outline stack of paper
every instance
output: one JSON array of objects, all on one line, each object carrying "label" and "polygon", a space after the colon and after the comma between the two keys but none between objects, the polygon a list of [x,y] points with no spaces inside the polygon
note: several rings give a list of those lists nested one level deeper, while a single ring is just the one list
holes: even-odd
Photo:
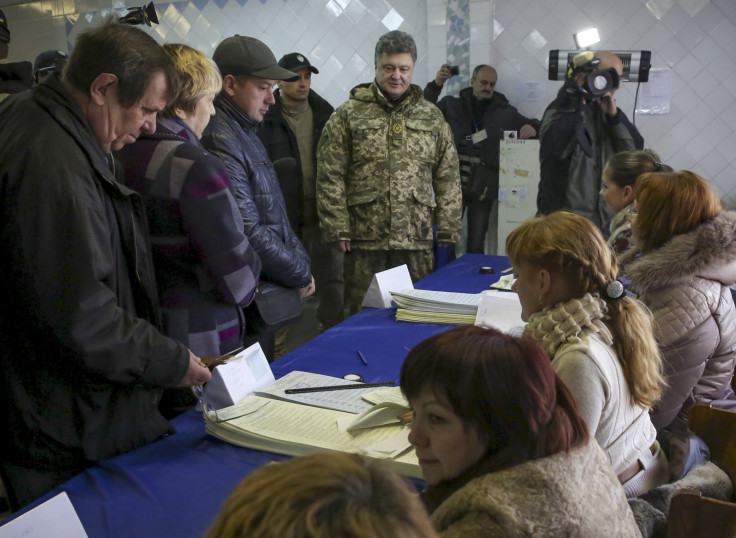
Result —
[{"label": "stack of paper", "polygon": [[[205,409],[206,430],[210,434],[236,445],[290,455],[300,455],[323,451],[355,452],[360,453],[401,474],[417,478],[421,477],[421,471],[414,451],[408,441],[408,430],[397,416],[408,411],[408,405],[399,387],[376,390],[374,386],[361,388],[361,383],[309,372],[293,371],[277,381],[257,389],[234,405],[219,409]],[[287,389],[304,389],[356,385],[355,389],[328,390],[302,393],[287,393]]]},{"label": "stack of paper", "polygon": [[406,427],[393,421],[389,424],[349,431],[338,424],[357,418],[354,414],[262,397],[252,394],[235,405],[211,414],[206,414],[206,429],[208,433],[236,445],[290,455],[300,455],[327,451],[360,453],[399,474],[421,479],[421,472],[415,452],[408,442]]},{"label": "stack of paper", "polygon": [[474,325],[479,302],[482,294],[472,294],[413,289],[400,292],[392,292],[392,299],[397,308],[396,321],[403,321],[460,325],[465,324]]}]

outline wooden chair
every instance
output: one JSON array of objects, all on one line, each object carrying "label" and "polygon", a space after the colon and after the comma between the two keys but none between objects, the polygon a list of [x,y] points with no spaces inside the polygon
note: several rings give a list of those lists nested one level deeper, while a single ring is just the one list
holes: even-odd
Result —
[{"label": "wooden chair", "polygon": [[[667,526],[667,538],[736,538],[736,503],[703,497],[699,491],[689,490],[681,490],[672,497]],[[711,452],[711,461],[719,465],[727,472],[732,482],[736,485],[736,412],[715,408],[706,403],[696,403],[691,410],[688,423],[690,429],[706,442]]]},{"label": "wooden chair", "polygon": [[667,538],[736,538],[736,503],[722,501],[701,496],[700,491],[684,489],[677,492],[672,498],[667,523]]}]

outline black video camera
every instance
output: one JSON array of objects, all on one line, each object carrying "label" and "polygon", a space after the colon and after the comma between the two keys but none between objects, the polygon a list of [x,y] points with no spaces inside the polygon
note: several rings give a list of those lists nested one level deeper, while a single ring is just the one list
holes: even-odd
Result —
[{"label": "black video camera", "polygon": [[[601,70],[596,70],[600,63],[600,59],[594,57],[592,52],[587,51],[574,56],[568,65],[567,79],[575,81],[575,87],[567,90],[570,93],[576,94],[582,92],[585,98],[591,100],[597,100],[607,93],[619,88],[620,77],[615,68],[609,68]],[[585,74],[582,84],[578,80],[580,74]]]}]

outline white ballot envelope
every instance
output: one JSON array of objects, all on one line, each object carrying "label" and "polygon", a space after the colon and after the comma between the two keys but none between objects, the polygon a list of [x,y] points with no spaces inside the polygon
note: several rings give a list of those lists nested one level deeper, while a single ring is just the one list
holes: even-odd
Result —
[{"label": "white ballot envelope", "polygon": [[387,308],[391,306],[391,292],[397,292],[408,289],[413,289],[413,283],[406,264],[401,265],[375,274],[363,300],[362,307]]},{"label": "white ballot envelope", "polygon": [[521,305],[517,294],[503,291],[490,290],[484,292],[481,296],[477,311],[475,325],[488,328],[492,327],[504,332],[511,334],[520,334],[525,323],[521,318]]},{"label": "white ballot envelope", "polygon": [[217,410],[233,405],[241,400],[251,393],[275,381],[271,368],[259,344],[256,343],[214,368],[211,381],[207,384],[203,399],[211,409]]}]

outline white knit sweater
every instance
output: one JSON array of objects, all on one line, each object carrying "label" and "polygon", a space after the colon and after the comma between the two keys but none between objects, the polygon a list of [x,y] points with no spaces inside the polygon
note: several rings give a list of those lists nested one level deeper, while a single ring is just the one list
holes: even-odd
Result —
[{"label": "white knit sweater", "polygon": [[629,390],[622,368],[613,348],[611,335],[603,321],[607,308],[600,298],[589,294],[582,298],[544,309],[530,318],[527,330],[540,343],[552,359],[552,366],[574,396],[579,412],[586,422],[591,433],[603,449],[617,474],[627,469],[650,448],[656,438],[656,431],[650,419],[648,410],[635,403]]}]

